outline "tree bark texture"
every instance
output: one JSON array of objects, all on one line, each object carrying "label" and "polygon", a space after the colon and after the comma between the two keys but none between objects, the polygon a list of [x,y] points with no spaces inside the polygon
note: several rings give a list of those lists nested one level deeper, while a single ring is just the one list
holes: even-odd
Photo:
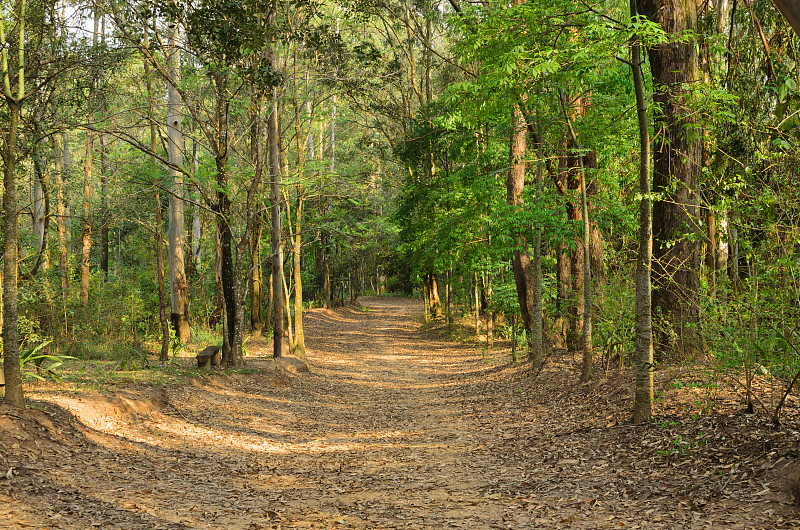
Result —
[{"label": "tree bark texture", "polygon": [[[663,353],[685,354],[693,351],[698,343],[696,331],[690,327],[698,323],[697,295],[699,286],[700,253],[696,242],[689,237],[697,223],[696,191],[700,159],[700,140],[691,133],[696,121],[688,107],[684,86],[697,82],[699,73],[698,56],[694,41],[683,42],[675,40],[648,49],[654,85],[653,101],[662,110],[655,118],[655,130],[660,131],[654,150],[653,192],[664,196],[653,204],[653,251],[652,282],[655,287],[652,300],[654,313],[659,313],[674,332],[675,340],[670,337],[671,333],[660,333],[657,342],[658,350]],[[696,30],[696,3],[692,0],[637,0],[637,11],[659,25],[669,35]]]},{"label": "tree bark texture", "polygon": [[182,174],[173,167],[183,165],[183,135],[181,123],[181,99],[175,86],[180,80],[180,53],[177,40],[177,27],[173,27],[169,36],[169,73],[173,80],[168,85],[167,120],[168,154],[170,165],[170,182],[169,211],[169,266],[171,305],[171,322],[177,338],[184,344],[190,340],[188,286],[185,269],[185,257],[184,190]]},{"label": "tree bark texture", "polygon": [[[525,209],[522,195],[525,183],[526,158],[527,150],[527,126],[519,105],[515,103],[512,113],[512,126],[509,151],[509,170],[506,181],[507,203],[515,212],[521,212]],[[511,239],[514,246],[512,266],[518,300],[524,328],[529,341],[533,330],[534,293],[533,282],[534,278],[528,251],[528,244],[526,239],[520,231],[512,229]]]},{"label": "tree bark texture", "polygon": [[[635,349],[636,369],[634,407],[632,423],[641,423],[650,419],[654,400],[652,319],[651,298],[651,281],[652,231],[651,216],[652,210],[650,172],[650,142],[646,103],[642,73],[641,45],[635,36],[632,40],[632,65],[640,141],[639,193],[642,197],[639,207],[639,245],[635,281]],[[631,17],[636,16],[636,0],[630,0]]]},{"label": "tree bark texture", "polygon": [[5,382],[4,402],[15,407],[24,407],[19,348],[18,308],[17,304],[18,254],[18,208],[16,175],[18,134],[20,120],[21,104],[14,101],[7,101],[9,113],[8,131],[5,136],[5,148],[3,152],[4,166],[4,182],[5,192],[3,197],[4,219],[3,297],[3,367]]}]

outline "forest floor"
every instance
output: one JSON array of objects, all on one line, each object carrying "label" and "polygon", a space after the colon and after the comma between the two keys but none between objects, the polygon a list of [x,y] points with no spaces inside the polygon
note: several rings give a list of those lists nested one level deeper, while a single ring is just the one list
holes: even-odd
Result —
[{"label": "forest floor", "polygon": [[526,363],[511,363],[507,347],[485,348],[454,339],[442,326],[422,326],[418,300],[363,298],[363,307],[310,311],[305,320],[309,373],[270,361],[266,343],[250,341],[246,373],[216,372],[175,384],[92,390],[53,383],[30,385],[31,406],[22,411],[0,406],[0,528],[217,528],[221,529],[302,528],[800,528],[800,514],[790,491],[800,447],[797,399],[791,398],[781,427],[774,427],[764,414],[745,415],[740,398],[688,367],[659,371],[659,416],[647,426],[629,426],[632,374],[612,372],[586,385],[578,384],[578,361],[570,354],[553,355],[539,374]]}]

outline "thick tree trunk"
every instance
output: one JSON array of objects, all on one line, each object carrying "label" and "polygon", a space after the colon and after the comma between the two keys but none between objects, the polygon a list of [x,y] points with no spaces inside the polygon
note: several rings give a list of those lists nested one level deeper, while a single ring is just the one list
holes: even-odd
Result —
[{"label": "thick tree trunk", "polygon": [[9,112],[8,131],[5,135],[5,147],[3,151],[4,169],[4,184],[5,192],[3,197],[4,219],[4,249],[2,290],[3,308],[3,370],[5,382],[4,402],[15,407],[25,407],[22,384],[19,351],[19,338],[17,297],[18,259],[18,208],[16,175],[18,132],[20,120],[21,104],[7,99],[7,105]]},{"label": "thick tree trunk", "polygon": [[[632,41],[632,60],[633,78],[636,98],[640,143],[639,192],[642,198],[639,207],[639,246],[635,282],[635,345],[636,373],[634,407],[632,423],[641,423],[651,418],[654,396],[653,369],[653,351],[651,309],[651,283],[650,274],[652,250],[652,236],[650,186],[650,140],[646,101],[642,76],[641,44],[635,36]],[[631,17],[636,17],[636,0],[630,0]]]},{"label": "thick tree trunk", "polygon": [[177,27],[173,27],[169,36],[169,73],[173,80],[168,85],[167,118],[168,155],[171,166],[170,171],[169,222],[169,266],[171,305],[171,321],[177,337],[183,345],[190,340],[188,286],[185,269],[185,258],[184,254],[185,238],[184,212],[185,208],[183,179],[181,173],[174,167],[183,165],[183,136],[181,122],[181,99],[174,85],[180,82],[180,53],[178,45]]},{"label": "thick tree trunk", "polygon": [[[653,192],[664,196],[653,207],[653,255],[652,280],[655,287],[652,300],[653,310],[666,320],[673,332],[660,334],[657,341],[659,351],[686,354],[697,349],[698,297],[700,255],[692,232],[697,220],[696,191],[700,158],[700,142],[692,136],[691,130],[696,122],[693,111],[688,106],[688,97],[685,86],[698,81],[698,57],[694,41],[672,40],[649,49],[649,56],[655,91],[653,101],[661,110],[656,119],[655,129],[661,131],[654,155]],[[658,23],[669,36],[697,30],[695,2],[683,0],[637,0],[638,11],[652,21]]]}]

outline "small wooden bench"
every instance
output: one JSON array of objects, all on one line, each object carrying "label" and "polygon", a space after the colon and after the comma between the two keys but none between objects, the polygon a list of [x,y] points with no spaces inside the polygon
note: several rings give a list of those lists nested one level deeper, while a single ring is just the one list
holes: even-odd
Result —
[{"label": "small wooden bench", "polygon": [[210,368],[219,366],[221,362],[220,346],[209,346],[196,354],[197,364],[198,368]]}]

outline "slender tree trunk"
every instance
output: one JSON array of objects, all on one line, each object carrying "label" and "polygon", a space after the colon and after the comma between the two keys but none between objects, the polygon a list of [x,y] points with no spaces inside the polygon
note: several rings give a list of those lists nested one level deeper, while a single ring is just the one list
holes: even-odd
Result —
[{"label": "slender tree trunk", "polygon": [[[537,226],[535,230],[531,268],[533,276],[532,285],[532,294],[533,302],[531,319],[530,348],[529,357],[535,366],[540,366],[544,361],[543,313],[542,262],[541,250],[542,246],[542,226]],[[536,191],[537,197],[541,195],[543,187],[543,169],[544,160],[541,143],[537,141],[537,152],[538,160],[536,170]],[[537,133],[537,139],[541,136]]]},{"label": "slender tree trunk", "polygon": [[[107,136],[104,132],[99,134],[100,146],[100,180],[101,218],[100,267],[104,274],[104,280],[108,280],[109,264],[109,224],[110,220],[108,204],[108,153]],[[102,115],[105,116],[107,105],[105,95],[101,94],[101,103],[100,107]],[[105,44],[105,17],[101,15],[101,36],[103,44]]]},{"label": "slender tree trunk", "polygon": [[302,186],[298,183],[297,188],[297,205],[295,214],[296,218],[293,251],[293,262],[294,284],[295,295],[294,300],[294,310],[295,354],[301,355],[305,355],[305,349],[303,323],[303,293],[301,267],[302,249],[301,230],[302,226],[303,196]]},{"label": "slender tree trunk", "polygon": [[270,185],[271,239],[272,287],[273,357],[278,358],[282,356],[284,326],[282,277],[283,260],[281,250],[281,243],[282,223],[280,209],[280,164],[278,116],[278,107],[277,94],[274,90],[270,114],[268,118],[268,135],[271,176]]},{"label": "slender tree trunk", "polygon": [[[163,260],[163,239],[162,230],[163,224],[160,194],[157,190],[155,195],[156,221],[154,229],[154,242],[156,246],[155,255],[155,276],[157,284],[159,303],[159,321],[161,332],[161,347],[159,358],[163,361],[168,360],[170,344],[169,323],[167,315],[167,306]],[[144,60],[143,65],[147,94],[148,114],[150,138],[150,148],[151,156],[150,163],[152,168],[156,167],[157,137],[156,125],[154,117],[154,100],[149,60]],[[148,47],[149,39],[149,27],[145,27],[144,34],[144,44]]]},{"label": "slender tree trunk", "polygon": [[170,173],[169,222],[169,266],[171,305],[171,321],[177,337],[183,345],[188,342],[190,338],[188,286],[185,269],[185,229],[184,214],[185,208],[183,178],[181,173],[173,167],[183,165],[183,136],[181,122],[181,99],[174,85],[180,82],[180,49],[178,43],[178,30],[176,25],[171,30],[169,36],[169,73],[173,80],[168,85],[167,118],[168,151],[169,161],[171,165]]},{"label": "slender tree trunk", "polygon": [[[635,36],[631,41],[633,79],[636,98],[640,143],[639,191],[642,198],[639,207],[639,245],[635,283],[635,344],[636,372],[633,423],[641,423],[651,418],[654,395],[653,372],[653,350],[651,312],[651,281],[650,276],[652,249],[651,200],[650,171],[650,140],[646,101],[642,76],[641,44]],[[631,17],[637,16],[636,0],[630,0]]]},{"label": "slender tree trunk", "polygon": [[169,350],[170,346],[169,335],[168,320],[166,312],[166,297],[165,280],[163,262],[163,246],[164,244],[162,234],[162,211],[160,194],[157,190],[155,195],[156,211],[156,220],[154,229],[155,255],[155,267],[156,277],[159,299],[159,320],[161,331],[161,346],[159,359],[166,362],[169,358]]},{"label": "slender tree trunk", "polygon": [[68,175],[69,161],[68,149],[66,133],[54,136],[55,156],[55,173],[57,193],[56,214],[56,224],[59,265],[59,274],[61,281],[62,298],[66,298],[69,288],[69,282],[68,237],[66,227],[65,184]]},{"label": "slender tree trunk", "polygon": [[260,337],[263,331],[264,321],[262,309],[263,295],[263,276],[261,262],[261,237],[262,229],[260,221],[257,221],[250,239],[250,253],[251,269],[250,273],[251,293],[251,328],[253,336]]},{"label": "slender tree trunk", "polygon": [[90,207],[91,191],[91,184],[93,169],[93,155],[94,133],[88,130],[86,141],[85,166],[83,186],[83,213],[80,264],[80,298],[84,306],[88,304],[90,276],[90,263],[92,239],[91,211]]}]

